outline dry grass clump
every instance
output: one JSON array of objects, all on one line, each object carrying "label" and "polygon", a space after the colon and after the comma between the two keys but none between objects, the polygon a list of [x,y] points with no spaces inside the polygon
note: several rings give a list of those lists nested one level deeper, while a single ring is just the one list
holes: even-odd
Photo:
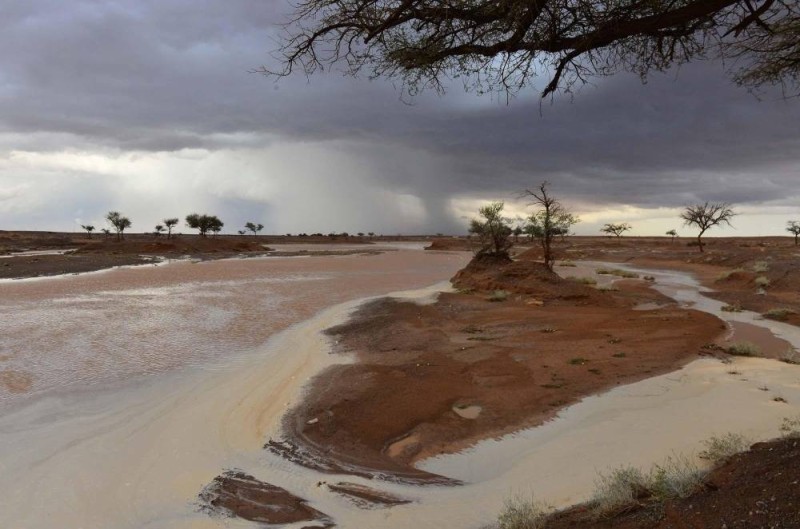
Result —
[{"label": "dry grass clump", "polygon": [[653,497],[659,501],[678,498],[686,498],[701,488],[703,484],[704,472],[700,470],[698,466],[686,456],[677,454],[667,458],[662,464],[655,465],[649,477],[649,489]]},{"label": "dry grass clump", "polygon": [[566,279],[587,285],[593,286],[597,284],[597,282],[594,278],[588,277],[580,277],[570,276]]},{"label": "dry grass clump", "polygon": [[567,261],[563,261],[557,264],[557,266],[566,267],[575,267],[577,266],[574,262],[570,260],[565,260]]},{"label": "dry grass clump", "polygon": [[636,273],[618,269],[601,268],[596,270],[597,275],[612,275],[623,278],[638,278],[641,276]]},{"label": "dry grass clump", "polygon": [[765,261],[758,261],[754,263],[753,267],[753,271],[757,273],[763,273],[768,271],[769,269],[769,265],[770,264]]},{"label": "dry grass clump", "polygon": [[597,290],[603,292],[612,292],[620,290],[612,285],[601,285],[596,287]]},{"label": "dry grass clump", "polygon": [[608,474],[599,474],[595,484],[595,489],[592,500],[594,513],[599,516],[608,517],[628,510],[639,504],[639,499],[648,495],[649,482],[646,476],[638,469],[631,466],[614,469]]},{"label": "dry grass clump", "polygon": [[732,275],[736,273],[745,272],[745,270],[741,268],[737,268],[735,269],[729,270],[721,273],[717,276],[715,280],[716,282],[723,281],[729,279]]},{"label": "dry grass clump", "polygon": [[498,518],[498,529],[543,529],[547,518],[552,511],[551,507],[532,498],[528,498],[518,495],[505,501],[504,507]]},{"label": "dry grass clump", "polygon": [[795,310],[788,308],[774,308],[776,309],[771,309],[761,315],[765,318],[772,319],[778,321],[785,321],[790,315],[797,314]]},{"label": "dry grass clump", "polygon": [[760,350],[758,346],[750,342],[743,341],[733,343],[724,349],[729,354],[736,356],[757,356],[760,354]]},{"label": "dry grass clump", "polygon": [[780,428],[781,435],[786,438],[800,438],[800,415],[792,418],[788,417],[784,418],[782,424]]},{"label": "dry grass clump", "polygon": [[724,312],[740,312],[743,310],[738,302],[735,303],[722,306],[721,309]]},{"label": "dry grass clump", "polygon": [[800,364],[800,351],[790,346],[779,358],[779,360],[785,363],[792,364]]},{"label": "dry grass clump", "polygon": [[765,288],[769,286],[771,282],[770,281],[766,276],[758,276],[754,281],[756,286],[760,287],[761,288]]},{"label": "dry grass clump", "polygon": [[488,301],[493,302],[499,302],[506,301],[509,296],[509,292],[504,290],[494,290],[488,298]]},{"label": "dry grass clump", "polygon": [[722,436],[714,436],[703,442],[706,448],[698,454],[700,458],[710,461],[715,464],[719,464],[726,461],[736,454],[746,450],[750,443],[741,435],[733,433],[729,433]]}]

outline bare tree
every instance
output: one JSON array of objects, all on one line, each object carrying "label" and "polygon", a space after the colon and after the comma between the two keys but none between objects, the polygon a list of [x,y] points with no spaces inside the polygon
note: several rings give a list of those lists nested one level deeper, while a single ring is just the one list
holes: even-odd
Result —
[{"label": "bare tree", "polygon": [[168,218],[163,220],[164,226],[166,227],[167,231],[167,239],[171,238],[173,228],[179,223],[179,219],[177,218]]},{"label": "bare tree", "polygon": [[508,220],[502,216],[505,202],[500,201],[493,202],[479,209],[479,214],[481,218],[471,220],[469,229],[469,233],[477,235],[481,243],[478,255],[508,256],[508,251],[512,245],[510,240],[511,230]]},{"label": "bare tree", "polygon": [[299,0],[280,48],[283,68],[276,73],[263,68],[258,71],[272,75],[287,75],[300,68],[306,75],[337,63],[352,75],[365,70],[373,77],[401,78],[407,91],[414,93],[427,87],[442,91],[445,78],[461,78],[467,86],[483,91],[498,90],[512,93],[533,84],[538,75],[550,76],[542,96],[584,81],[595,75],[610,75],[623,69],[644,76],[651,70],[659,71],[697,58],[735,56],[741,69],[734,73],[740,83],[754,85],[782,82],[799,89],[800,57],[800,4],[795,0],[545,0],[528,1],[500,0]]},{"label": "bare tree", "polygon": [[712,203],[706,202],[703,204],[699,204],[687,206],[680,216],[684,221],[684,225],[689,226],[695,226],[701,230],[697,237],[697,242],[700,252],[704,252],[701,237],[707,230],[715,226],[726,224],[731,226],[731,220],[736,214],[733,210],[730,204],[722,202],[720,203]]},{"label": "bare tree", "polygon": [[794,235],[794,244],[798,246],[798,238],[800,235],[800,221],[788,221],[786,230]]},{"label": "bare tree", "polygon": [[95,229],[96,228],[92,225],[81,225],[81,228],[87,232],[88,238],[91,238],[92,233]]},{"label": "bare tree", "polygon": [[115,230],[117,236],[117,240],[120,240],[124,238],[124,233],[125,229],[130,228],[132,224],[129,218],[123,216],[117,211],[110,211],[106,216],[106,220],[110,223]]},{"label": "bare tree", "polygon": [[620,223],[618,224],[610,223],[605,225],[599,230],[602,232],[609,234],[609,235],[613,234],[618,238],[626,231],[633,229],[628,223]]},{"label": "bare tree", "polygon": [[539,240],[542,247],[544,263],[547,268],[552,271],[555,257],[552,247],[554,237],[568,234],[571,226],[577,223],[579,219],[567,211],[561,203],[548,192],[549,183],[545,181],[540,184],[538,188],[524,191],[522,195],[531,198],[530,205],[536,206],[537,210],[529,218],[525,231]]}]

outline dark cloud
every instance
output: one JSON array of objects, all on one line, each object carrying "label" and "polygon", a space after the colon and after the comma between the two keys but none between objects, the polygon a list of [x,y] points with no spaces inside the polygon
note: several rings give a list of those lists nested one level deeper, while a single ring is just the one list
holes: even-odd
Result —
[{"label": "dark cloud", "polygon": [[[442,97],[427,93],[407,104],[392,83],[344,77],[335,72],[274,82],[248,71],[270,61],[279,23],[288,18],[288,3],[249,0],[215,1],[30,1],[0,5],[0,149],[39,151],[81,150],[171,152],[194,148],[215,151],[268,148],[276,142],[332,143],[361,164],[361,186],[420,197],[426,206],[431,230],[456,227],[447,205],[452,197],[506,196],[546,179],[567,197],[585,203],[618,203],[647,207],[679,205],[705,199],[758,203],[796,198],[800,157],[800,105],[767,92],[761,100],[728,82],[721,65],[711,62],[694,64],[679,71],[653,75],[646,85],[630,74],[600,80],[575,94],[542,102],[531,92],[509,102],[464,93],[455,85]],[[246,199],[248,214],[279,215],[266,199]],[[335,180],[353,168],[331,164],[323,177]],[[382,214],[378,207],[364,209],[373,224]]]}]

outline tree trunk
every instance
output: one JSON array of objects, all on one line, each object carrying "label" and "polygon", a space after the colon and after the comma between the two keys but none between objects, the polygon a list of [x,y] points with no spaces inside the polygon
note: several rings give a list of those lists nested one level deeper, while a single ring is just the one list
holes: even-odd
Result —
[{"label": "tree trunk", "polygon": [[704,232],[701,232],[697,237],[697,239],[699,250],[702,254],[704,252],[701,238]]}]

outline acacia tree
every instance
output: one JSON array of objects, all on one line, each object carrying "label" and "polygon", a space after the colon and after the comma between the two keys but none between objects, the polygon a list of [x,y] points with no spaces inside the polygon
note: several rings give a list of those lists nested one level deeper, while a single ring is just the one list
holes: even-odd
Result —
[{"label": "acacia tree", "polygon": [[485,255],[508,257],[508,251],[512,245],[510,238],[511,232],[508,219],[502,216],[505,202],[497,201],[484,206],[479,209],[480,218],[471,220],[469,229],[469,233],[477,235],[482,245],[477,253],[478,256]]},{"label": "acacia tree", "polygon": [[256,224],[252,222],[247,222],[245,225],[245,229],[248,231],[252,232],[254,236],[264,228],[264,224]]},{"label": "acacia tree", "polygon": [[179,223],[179,219],[177,218],[168,218],[163,220],[163,223],[167,230],[167,239],[171,238],[172,231],[175,226]]},{"label": "acacia tree", "polygon": [[157,237],[159,237],[165,230],[164,226],[161,224],[157,224],[154,229],[154,235]]},{"label": "acacia tree", "polygon": [[205,214],[192,213],[185,218],[187,226],[193,229],[197,229],[202,237],[206,236],[208,232],[219,233],[224,225],[224,223],[216,216]]},{"label": "acacia tree", "polygon": [[299,0],[279,49],[283,67],[277,73],[264,68],[257,70],[269,75],[288,75],[298,68],[308,75],[337,63],[353,75],[365,70],[373,77],[401,78],[406,90],[412,93],[427,88],[442,89],[444,78],[463,78],[465,85],[482,91],[499,90],[513,93],[533,83],[538,75],[550,76],[541,95],[547,95],[597,75],[609,75],[622,70],[632,71],[643,77],[651,70],[662,71],[675,64],[708,57],[736,57],[737,70],[731,72],[739,83],[756,86],[767,83],[784,83],[793,90],[800,88],[800,4],[795,0],[474,0]]},{"label": "acacia tree", "polygon": [[684,225],[689,226],[696,226],[700,231],[697,237],[697,242],[700,252],[704,252],[701,237],[709,228],[725,224],[731,226],[731,220],[736,214],[733,210],[730,204],[724,202],[716,203],[705,202],[704,204],[699,204],[687,206],[680,216],[684,221]]},{"label": "acacia tree", "polygon": [[88,238],[91,238],[92,233],[95,229],[96,228],[92,225],[81,225],[81,228],[87,232]]},{"label": "acacia tree", "polygon": [[612,234],[619,238],[624,232],[633,229],[628,223],[621,223],[617,224],[611,223],[607,223],[599,230],[610,235]]},{"label": "acacia tree", "polygon": [[124,233],[125,229],[130,228],[132,224],[129,218],[123,216],[117,211],[110,211],[106,216],[106,220],[111,224],[115,231],[117,236],[117,240],[120,240],[124,238]]},{"label": "acacia tree", "polygon": [[676,230],[674,229],[672,229],[668,231],[665,234],[671,237],[671,242],[674,242],[675,239],[678,235]]},{"label": "acacia tree", "polygon": [[568,234],[571,226],[579,222],[579,219],[569,212],[556,198],[549,194],[548,189],[549,183],[545,181],[540,184],[538,188],[525,190],[522,195],[531,198],[530,204],[538,208],[529,218],[525,230],[532,237],[538,239],[542,247],[545,266],[552,271],[555,257],[552,247],[554,237]]},{"label": "acacia tree", "polygon": [[786,230],[794,235],[794,244],[798,246],[798,238],[800,235],[800,221],[788,221]]}]

